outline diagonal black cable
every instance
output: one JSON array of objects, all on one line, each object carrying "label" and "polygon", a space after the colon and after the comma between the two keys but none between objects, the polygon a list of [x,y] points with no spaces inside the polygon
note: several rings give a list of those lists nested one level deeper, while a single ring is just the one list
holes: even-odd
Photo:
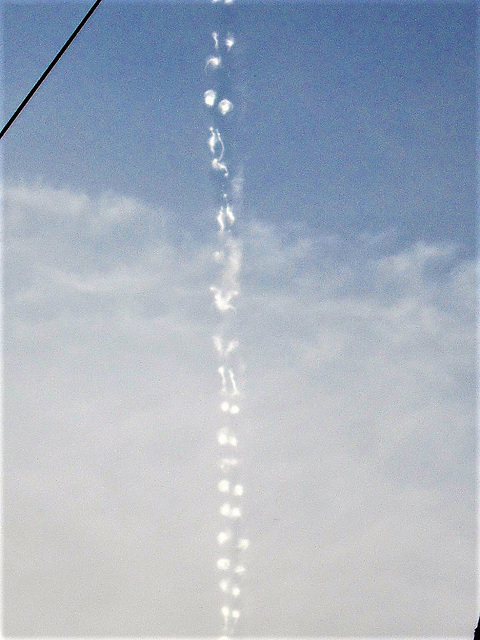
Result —
[{"label": "diagonal black cable", "polygon": [[69,46],[88,20],[102,0],[96,0],[85,16],[68,39],[44,72],[35,84],[0,132],[0,139],[2,138],[16,119],[37,90]]}]

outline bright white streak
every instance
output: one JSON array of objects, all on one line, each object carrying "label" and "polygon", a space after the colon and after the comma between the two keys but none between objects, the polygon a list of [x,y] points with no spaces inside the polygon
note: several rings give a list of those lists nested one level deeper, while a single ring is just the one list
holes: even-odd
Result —
[{"label": "bright white streak", "polygon": [[[234,224],[235,218],[229,204],[225,207],[221,207],[217,217],[217,221],[222,231],[225,229],[225,220],[227,219],[230,225]],[[240,260],[237,258],[240,252],[236,243],[230,240],[228,244],[232,253],[229,260],[229,266],[234,266],[238,272],[237,264],[240,265]],[[221,169],[224,165],[216,160],[212,160],[212,165],[217,165],[213,168]],[[229,274],[232,269],[230,269],[226,275]],[[225,176],[228,177],[228,170]]]},{"label": "bright white streak", "polygon": [[220,589],[224,592],[228,592],[229,588],[229,581],[225,579],[224,579],[220,581],[219,584]]},{"label": "bright white streak", "polygon": [[225,212],[230,224],[233,224],[235,221],[235,217],[231,208],[229,204],[227,204],[225,208]]},{"label": "bright white streak", "polygon": [[[242,258],[241,243],[226,229],[236,223],[230,200],[230,194],[238,193],[237,183],[241,176],[230,178],[229,172],[230,156],[225,153],[225,146],[218,128],[210,127],[208,145],[213,158],[211,162],[212,169],[221,172],[224,182],[217,182],[223,190],[223,207],[216,213],[221,245],[214,255],[214,259],[224,267],[217,286],[211,286],[215,307],[221,312],[236,311],[232,301],[239,293],[238,275]],[[222,400],[219,404],[222,413],[239,414],[240,408],[232,398],[240,395],[234,373],[237,364],[234,358],[230,360],[228,355],[238,347],[238,341],[229,338],[228,344],[221,336],[213,336],[213,342],[221,360],[218,372],[221,378],[221,388]],[[219,464],[224,473],[217,484],[218,489],[228,501],[230,494],[234,495],[233,504],[226,502],[220,506],[220,514],[230,519],[239,519],[242,514],[238,498],[243,495],[243,486],[235,483],[236,478],[231,470],[239,464],[238,458],[223,458]],[[228,573],[225,580],[220,581],[220,587],[226,594],[230,593],[234,599],[240,595],[240,586],[231,584],[230,571],[240,575],[245,571],[243,565],[237,565],[234,569],[232,564],[237,553],[234,548],[243,549],[241,542],[237,539],[230,542],[224,552],[225,557],[220,558],[217,563],[218,568]],[[205,62],[205,71],[218,69],[228,62],[227,54],[235,44],[235,38],[231,32],[227,32],[221,44],[219,32],[213,30],[211,34],[215,51]],[[229,640],[240,614],[240,609],[233,607],[229,598],[220,609],[224,619],[224,636],[218,640]],[[221,100],[213,89],[205,93],[205,103],[210,107],[216,107],[223,117],[235,108],[233,103],[225,97]],[[237,438],[227,425],[218,431],[217,436],[219,444],[237,447]],[[226,523],[226,529],[217,534],[217,541],[221,546],[234,536]],[[230,322],[223,320],[222,329],[227,335],[231,330]],[[231,4],[234,0],[211,0],[215,3]],[[228,162],[223,161],[225,154]]]},{"label": "bright white streak", "polygon": [[221,612],[224,618],[224,630],[225,632],[228,631],[228,627],[227,627],[230,615],[230,611],[229,607],[225,606],[223,606],[221,610]]},{"label": "bright white streak", "polygon": [[220,508],[220,514],[225,517],[229,517],[231,513],[231,509],[230,504],[226,503],[224,503]]},{"label": "bright white streak", "polygon": [[224,531],[223,531],[218,534],[217,539],[218,544],[222,545],[226,542],[231,538],[231,536],[230,532]]},{"label": "bright white streak", "polygon": [[233,105],[231,101],[227,99],[222,99],[218,105],[219,112],[223,115],[225,115],[233,109]]},{"label": "bright white streak", "polygon": [[227,383],[225,375],[225,370],[223,366],[222,366],[218,368],[218,373],[220,374],[222,381],[222,387],[221,391],[222,393],[226,393],[227,389],[226,383]]},{"label": "bright white streak", "polygon": [[204,94],[204,100],[206,105],[210,107],[213,107],[215,103],[216,99],[216,92],[213,90],[207,90]]},{"label": "bright white streak", "polygon": [[250,544],[250,541],[247,539],[243,538],[238,540],[237,547],[239,549],[244,550],[248,548]]},{"label": "bright white streak", "polygon": [[212,69],[214,70],[218,69],[221,65],[221,58],[218,56],[210,56],[206,61],[205,65],[205,69]]},{"label": "bright white streak", "polygon": [[216,219],[218,223],[220,228],[220,231],[222,234],[225,229],[224,215],[223,206],[220,210],[218,215]]},{"label": "bright white streak", "polygon": [[235,290],[224,293],[223,294],[221,290],[214,286],[211,286],[210,289],[214,294],[214,303],[220,312],[225,312],[229,310],[234,310],[234,306],[230,303],[233,298],[238,295],[238,291]]},{"label": "bright white streak", "polygon": [[220,162],[222,160],[225,152],[225,147],[220,133],[218,129],[213,129],[215,128],[211,127],[210,128],[211,135],[209,139],[209,146],[212,154],[215,154],[215,149],[217,144],[219,144],[221,149],[219,157],[217,158]]},{"label": "bright white streak", "polygon": [[214,158],[211,163],[214,170],[223,171],[225,175],[227,179],[229,174],[227,167],[225,163],[221,162],[216,158]]},{"label": "bright white streak", "polygon": [[217,139],[215,129],[212,127],[210,127],[210,136],[208,140],[209,149],[213,155],[215,152],[215,147]]},{"label": "bright white streak", "polygon": [[229,621],[230,614],[230,610],[228,606],[224,606],[221,608],[221,612],[224,618],[224,624],[225,626],[224,631],[227,631],[228,619]]},{"label": "bright white streak", "polygon": [[232,389],[232,395],[234,396],[238,396],[239,392],[236,383],[233,371],[229,368],[228,372]]},{"label": "bright white streak", "polygon": [[229,434],[227,429],[225,428],[221,428],[217,433],[217,440],[220,445],[226,445],[229,441]]},{"label": "bright white streak", "polygon": [[217,562],[217,567],[219,570],[226,571],[230,568],[230,559],[228,558],[220,558]]},{"label": "bright white streak", "polygon": [[217,128],[216,132],[217,136],[217,141],[220,145],[221,147],[221,151],[220,155],[218,159],[221,160],[222,160],[225,152],[225,147],[220,133]]},{"label": "bright white streak", "polygon": [[223,493],[228,493],[230,488],[230,483],[228,480],[224,479],[218,483],[218,490]]}]

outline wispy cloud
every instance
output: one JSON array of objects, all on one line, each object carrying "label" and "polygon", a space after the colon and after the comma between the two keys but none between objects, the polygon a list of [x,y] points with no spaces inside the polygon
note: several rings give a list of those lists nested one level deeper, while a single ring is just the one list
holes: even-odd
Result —
[{"label": "wispy cloud", "polygon": [[[242,450],[245,461],[246,523],[252,544],[248,551],[243,634],[256,636],[469,635],[475,625],[474,420],[474,316],[475,268],[454,244],[417,242],[400,250],[390,236],[347,240],[337,236],[314,236],[307,227],[281,228],[255,221],[243,233],[244,277],[238,302],[240,337],[246,364]],[[6,518],[5,631],[21,635],[183,635],[215,634],[219,624],[215,577],[217,519],[216,425],[219,379],[211,342],[216,318],[209,289],[216,269],[210,246],[181,243],[167,234],[168,214],[112,193],[96,197],[60,189],[25,184],[7,187],[5,216]]]}]

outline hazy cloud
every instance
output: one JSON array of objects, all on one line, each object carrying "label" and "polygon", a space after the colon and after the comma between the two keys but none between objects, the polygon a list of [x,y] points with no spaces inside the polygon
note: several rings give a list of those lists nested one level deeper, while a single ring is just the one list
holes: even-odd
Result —
[{"label": "hazy cloud", "polygon": [[[399,250],[393,234],[347,240],[337,236],[313,236],[308,228],[266,226],[258,218],[242,234],[244,260],[238,311],[241,345],[245,363],[243,431],[240,446],[244,459],[245,521],[251,546],[246,553],[247,574],[241,634],[258,636],[469,635],[475,624],[475,379],[475,267],[456,245],[418,242]],[[216,570],[218,521],[217,431],[219,376],[212,342],[216,317],[209,288],[217,271],[211,246],[181,241],[169,232],[169,214],[112,193],[94,197],[51,187],[25,184],[5,188],[5,633],[15,635],[217,635],[221,624]]]}]

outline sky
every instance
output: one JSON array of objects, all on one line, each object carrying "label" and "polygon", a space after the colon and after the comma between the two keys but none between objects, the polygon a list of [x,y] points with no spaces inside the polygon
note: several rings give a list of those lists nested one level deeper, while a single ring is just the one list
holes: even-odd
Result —
[{"label": "sky", "polygon": [[[217,583],[219,379],[212,339],[219,321],[209,288],[218,279],[215,186],[209,167],[206,57],[211,54],[211,32],[218,27],[235,32],[232,68],[235,123],[231,133],[238,186],[236,233],[243,253],[236,319],[244,366],[238,426],[245,498],[242,525],[249,540],[238,633],[243,637],[471,637],[477,622],[475,354],[475,5],[470,2],[240,2],[225,10],[207,3],[105,1],[8,133],[3,142],[4,276],[4,634],[12,636],[196,636],[221,636],[220,598]],[[83,16],[88,5],[80,2],[5,3],[3,7],[4,121],[10,115]]]}]

